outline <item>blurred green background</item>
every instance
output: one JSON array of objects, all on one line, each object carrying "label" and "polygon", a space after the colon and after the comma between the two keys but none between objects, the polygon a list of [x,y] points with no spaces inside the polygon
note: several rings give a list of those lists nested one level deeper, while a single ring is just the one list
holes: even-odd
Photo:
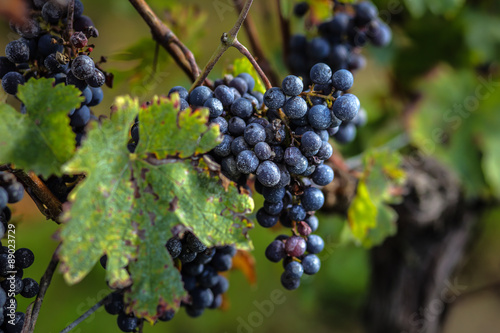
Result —
[{"label": "blurred green background", "polygon": [[[477,1],[380,0],[375,2],[393,29],[393,42],[385,49],[365,48],[364,53],[368,59],[367,67],[356,74],[353,92],[359,97],[369,116],[369,125],[359,132],[355,142],[341,149],[345,156],[355,156],[368,148],[390,144],[405,150],[409,143],[447,164],[463,183],[468,195],[495,201],[500,192],[500,137],[496,125],[500,123],[498,86],[493,85],[491,97],[478,102],[479,106],[469,113],[458,127],[442,121],[440,114],[473,93],[483,77],[499,83],[497,67],[500,50],[500,3],[492,1]],[[326,249],[322,257],[322,269],[318,275],[304,279],[301,288],[293,292],[284,291],[280,284],[281,265],[268,262],[263,255],[265,247],[278,233],[257,228],[250,233],[255,246],[257,284],[251,286],[240,271],[231,272],[227,311],[209,311],[197,319],[188,318],[182,309],[172,322],[144,327],[147,332],[361,332],[362,309],[370,278],[368,250],[342,240],[343,217],[321,213],[319,233],[326,241]],[[150,38],[149,29],[127,1],[106,1],[84,0],[85,14],[91,17],[100,33],[93,56],[108,56],[108,61],[103,67],[116,75],[114,89],[105,88],[105,100],[93,111],[99,114],[108,114],[114,98],[123,94],[132,94],[145,101],[157,94],[166,94],[171,87],[177,85],[189,86],[189,80],[175,65],[164,50],[160,48],[157,72],[153,75],[154,42]],[[497,288],[485,288],[479,292],[472,291],[500,282],[500,245],[497,240],[500,235],[500,209],[493,207],[483,213],[475,231],[475,239],[456,277],[470,295],[460,298],[451,305],[444,332],[498,332],[500,300],[494,292]],[[221,34],[231,28],[237,17],[231,0],[189,1],[155,1],[147,1],[194,53],[201,68],[215,50]],[[108,293],[102,268],[98,264],[92,273],[76,286],[67,286],[60,274],[56,274],[48,291],[38,320],[36,332],[57,333]],[[57,224],[44,220],[28,197],[13,207],[17,223],[17,247],[29,247],[36,255],[35,265],[25,271],[25,275],[37,279],[41,277],[57,244],[52,237],[58,230]],[[251,12],[270,62],[283,78],[287,73],[282,61],[280,35],[276,2],[255,0]],[[102,308],[72,331],[77,332],[118,332],[115,316],[108,315]],[[228,50],[209,77],[215,80],[234,59],[241,57],[236,50]],[[0,27],[0,47],[15,37],[4,19]],[[436,128],[444,129],[446,138],[431,139],[435,148],[426,151],[423,144]],[[268,304],[276,290],[282,291],[284,302],[262,312],[260,304]],[[24,311],[30,301],[19,297],[19,310]],[[301,21],[291,24],[295,32],[300,31]],[[244,45],[249,45],[243,30],[239,36]],[[256,196],[257,208],[263,199]]]}]

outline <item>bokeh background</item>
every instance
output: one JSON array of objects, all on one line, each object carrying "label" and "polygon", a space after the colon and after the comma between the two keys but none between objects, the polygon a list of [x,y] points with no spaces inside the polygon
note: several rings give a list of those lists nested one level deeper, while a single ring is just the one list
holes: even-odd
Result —
[{"label": "bokeh background", "polygon": [[[385,49],[365,48],[364,53],[368,60],[366,68],[356,73],[353,90],[368,112],[369,124],[359,132],[355,142],[341,149],[345,157],[355,157],[367,148],[393,144],[404,152],[410,143],[447,164],[462,182],[469,196],[495,202],[500,190],[500,159],[494,151],[500,151],[500,138],[496,124],[500,124],[500,93],[493,83],[490,98],[480,101],[456,129],[443,122],[446,138],[432,139],[435,148],[427,150],[416,141],[432,137],[431,129],[442,119],[441,114],[473,92],[482,77],[500,83],[497,70],[500,50],[500,2],[484,0],[467,1],[463,0],[432,1],[423,0],[374,0],[393,30],[393,42]],[[227,309],[219,311],[208,311],[201,317],[192,320],[181,310],[172,322],[144,328],[148,332],[361,332],[363,307],[370,279],[369,250],[343,239],[344,217],[322,213],[318,232],[328,243],[322,258],[322,269],[318,275],[304,279],[300,289],[292,292],[285,291],[280,284],[281,265],[268,262],[262,252],[278,233],[258,228],[250,232],[255,248],[257,284],[251,285],[240,270],[229,273],[231,286],[227,295]],[[189,87],[190,82],[161,47],[155,71],[153,63],[155,45],[150,36],[149,29],[127,1],[84,0],[85,14],[91,17],[100,33],[93,56],[107,56],[108,61],[103,67],[116,75],[113,89],[105,88],[105,99],[93,112],[107,115],[116,95],[131,94],[145,101],[157,94],[165,94],[174,85]],[[479,216],[468,252],[454,278],[461,287],[460,296],[449,305],[444,333],[500,332],[500,258],[500,224],[500,209],[493,203]],[[202,68],[217,46],[221,34],[231,28],[237,17],[232,0],[169,1],[153,0],[148,2],[194,53],[198,63]],[[108,293],[103,270],[99,265],[78,285],[68,286],[57,273],[48,291],[38,320],[36,332],[57,333]],[[13,206],[14,220],[17,224],[17,247],[29,247],[36,255],[35,265],[25,271],[25,276],[40,279],[57,244],[52,238],[59,226],[43,218],[27,195],[22,202]],[[280,31],[275,1],[255,0],[251,11],[267,56],[275,69],[284,77],[287,71],[282,60]],[[118,332],[116,317],[109,315],[101,308],[73,332]],[[228,50],[210,76],[214,80],[240,55],[236,50]],[[0,20],[0,49],[15,37],[5,20]],[[269,305],[275,290],[282,292],[282,303],[262,310],[263,305]],[[440,309],[422,309],[428,316],[438,318]],[[293,32],[300,32],[303,26],[299,19],[292,24]],[[19,297],[19,309],[24,310],[30,301]],[[240,40],[248,46],[246,34],[241,31]],[[263,199],[256,195],[257,207]]]}]

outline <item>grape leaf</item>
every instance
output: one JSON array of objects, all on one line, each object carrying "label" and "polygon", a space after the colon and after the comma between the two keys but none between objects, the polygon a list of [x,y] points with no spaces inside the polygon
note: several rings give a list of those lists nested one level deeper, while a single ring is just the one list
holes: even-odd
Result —
[{"label": "grape leaf", "polygon": [[401,199],[399,195],[395,195],[394,189],[402,185],[405,179],[405,173],[401,167],[402,161],[401,156],[396,152],[385,149],[366,151],[363,159],[364,171],[358,184],[356,195],[348,210],[348,221],[352,234],[356,240],[360,242],[366,247],[370,247],[382,243],[386,237],[395,234],[396,230],[396,223],[397,216],[394,210],[387,205],[396,203]]},{"label": "grape leaf", "polygon": [[440,1],[428,0],[404,0],[405,5],[410,13],[414,18],[418,18],[423,16],[428,8],[434,15],[447,14],[453,14],[459,10],[464,5],[465,1],[463,0],[444,0]]},{"label": "grape leaf", "polygon": [[365,238],[369,229],[376,227],[377,209],[371,198],[365,182],[363,180],[358,183],[356,195],[351,204],[348,210],[348,220],[353,236],[357,239],[361,240]]},{"label": "grape leaf", "polygon": [[[88,137],[73,159],[63,169],[71,173],[85,172],[87,178],[70,194],[71,206],[65,207],[64,218],[67,222],[60,236],[63,242],[60,254],[65,279],[70,283],[77,283],[88,273],[103,254],[108,256],[106,278],[113,288],[128,288],[125,297],[130,304],[129,309],[138,316],[153,321],[161,314],[157,309],[177,308],[185,294],[180,275],[165,247],[166,242],[173,234],[173,229],[189,229],[207,246],[235,244],[242,249],[251,249],[246,233],[251,224],[243,216],[253,211],[253,200],[245,194],[240,194],[235,186],[223,187],[218,176],[211,173],[203,157],[197,155],[208,151],[220,143],[218,126],[207,127],[208,109],[178,111],[179,101],[177,95],[170,100],[155,98],[149,107],[140,109],[137,102],[127,98],[120,98],[116,103],[118,110],[112,117],[89,131]],[[130,154],[127,149],[130,125],[138,112],[140,140],[135,153]],[[178,131],[184,131],[190,134],[182,135]],[[173,144],[179,144],[176,150]]]},{"label": "grape leaf", "polygon": [[[141,136],[136,153],[144,155],[151,152],[157,155],[156,157],[162,159],[169,155],[173,156],[177,154],[182,158],[191,156],[197,153],[209,151],[215,143],[220,143],[218,126],[213,124],[208,129],[206,125],[207,115],[207,109],[198,109],[194,111],[187,109],[179,112],[175,111],[180,107],[180,100],[178,94],[172,94],[172,103],[162,103],[158,100],[146,109],[142,110],[140,115],[139,132]],[[166,140],[167,134],[159,135],[159,133],[168,133],[168,140]]]},{"label": "grape leaf", "polygon": [[2,116],[2,122],[0,122],[0,164],[13,163],[17,167],[33,171],[44,176],[61,175],[60,167],[73,156],[75,148],[75,135],[71,129],[68,114],[71,109],[78,107],[83,99],[79,90],[72,86],[57,85],[53,87],[54,79],[37,79],[30,79],[25,85],[19,86],[18,98],[26,105],[26,114],[19,113],[7,104],[0,104],[0,112]]}]

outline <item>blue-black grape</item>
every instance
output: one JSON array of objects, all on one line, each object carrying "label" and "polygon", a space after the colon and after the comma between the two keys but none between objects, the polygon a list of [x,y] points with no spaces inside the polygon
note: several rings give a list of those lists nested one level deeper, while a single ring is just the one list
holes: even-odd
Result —
[{"label": "blue-black grape", "polygon": [[285,77],[283,81],[282,82],[282,90],[286,95],[291,96],[298,96],[303,90],[303,84],[302,80],[298,77],[294,75],[290,75],[286,77]]},{"label": "blue-black grape", "polygon": [[292,261],[285,266],[285,272],[287,276],[287,277],[295,279],[300,279],[304,272],[304,270],[300,262]]},{"label": "blue-black grape", "polygon": [[279,215],[283,209],[284,206],[282,201],[281,201],[277,203],[273,203],[268,201],[264,201],[263,207],[266,212],[267,213],[271,215]]},{"label": "blue-black grape", "polygon": [[317,166],[315,170],[312,174],[311,178],[314,183],[320,186],[325,186],[332,182],[334,177],[334,173],[331,167],[327,166],[329,165],[322,164],[322,165]]},{"label": "blue-black grape", "polygon": [[238,75],[237,78],[241,78],[241,79],[245,80],[245,81],[247,85],[247,92],[250,92],[254,89],[255,85],[255,80],[250,74],[246,73],[242,73]]},{"label": "blue-black grape", "polygon": [[169,97],[174,93],[178,93],[180,98],[186,100],[188,99],[189,95],[189,93],[186,88],[185,88],[181,86],[175,86],[169,90],[168,97]]},{"label": "blue-black grape", "polygon": [[304,273],[310,275],[316,274],[320,269],[321,265],[321,263],[317,255],[313,254],[307,254],[302,260],[302,265],[304,269]]},{"label": "blue-black grape", "polygon": [[272,262],[278,262],[284,258],[286,257],[285,245],[283,241],[279,240],[275,240],[269,244],[265,251],[265,254],[266,258]]},{"label": "blue-black grape", "polygon": [[357,132],[356,127],[353,123],[347,123],[340,126],[339,126],[338,130],[334,136],[334,137],[338,142],[343,144],[351,142],[355,139],[356,133]]},{"label": "blue-black grape", "polygon": [[218,271],[225,271],[229,270],[232,266],[232,257],[228,254],[217,252],[212,259],[211,263],[214,268]]},{"label": "blue-black grape", "polygon": [[218,117],[211,119],[210,122],[215,124],[219,125],[220,133],[224,134],[227,133],[228,129],[228,124],[226,120],[222,117]]},{"label": "blue-black grape", "polygon": [[213,118],[221,116],[221,115],[223,111],[223,106],[219,99],[214,98],[210,98],[204,103],[204,107],[208,108],[209,110],[209,118]]},{"label": "blue-black grape", "polygon": [[359,100],[355,95],[351,94],[345,94],[336,99],[333,105],[333,111],[335,116],[339,119],[344,122],[348,122],[355,118],[360,108],[360,104]]},{"label": "blue-black grape", "polygon": [[256,123],[251,123],[245,128],[244,135],[245,140],[250,146],[254,146],[258,143],[260,142],[264,142],[266,138],[266,133],[264,127]]},{"label": "blue-black grape", "polygon": [[85,80],[91,78],[95,73],[95,65],[93,60],[89,56],[85,55],[78,55],[73,61],[71,65],[71,70],[73,74],[77,79],[81,80]]},{"label": "blue-black grape", "polygon": [[93,75],[88,78],[85,80],[87,84],[91,87],[97,88],[102,86],[105,84],[106,80],[106,78],[103,72],[96,68],[94,68]]},{"label": "blue-black grape", "polygon": [[9,72],[3,76],[2,81],[2,87],[6,93],[13,95],[17,94],[19,85],[23,85],[25,82],[24,76],[19,73],[15,72]]},{"label": "blue-black grape", "polygon": [[26,44],[21,40],[15,40],[8,43],[5,49],[6,57],[13,63],[23,63],[28,61],[30,57],[30,51],[28,45]]},{"label": "blue-black grape", "polygon": [[229,82],[229,87],[232,87],[236,89],[242,97],[248,90],[248,86],[247,82],[244,78],[240,77],[237,77],[235,78]]},{"label": "blue-black grape", "polygon": [[273,203],[277,203],[282,201],[285,196],[286,191],[284,187],[277,188],[273,188],[265,187],[263,190],[263,195],[265,200],[270,202]]},{"label": "blue-black grape", "polygon": [[117,320],[117,324],[120,330],[124,332],[134,332],[136,329],[138,325],[138,318],[132,315],[128,315],[123,312],[122,312],[118,315]]},{"label": "blue-black grape", "polygon": [[288,290],[293,290],[297,289],[300,285],[300,278],[290,278],[286,272],[283,272],[281,276],[281,282],[284,288]]},{"label": "blue-black grape", "polygon": [[324,248],[325,243],[324,242],[324,241],[320,236],[316,235],[309,235],[307,241],[307,252],[311,254],[317,254],[321,252]]},{"label": "blue-black grape", "polygon": [[232,105],[235,99],[234,92],[230,88],[225,85],[220,85],[215,88],[214,93],[215,97],[220,100],[224,107],[228,107],[228,106]]},{"label": "blue-black grape", "polygon": [[190,94],[189,95],[189,104],[190,104],[195,107],[202,107],[207,100],[212,97],[213,97],[213,92],[208,87],[204,86],[199,86],[195,88],[194,88]]},{"label": "blue-black grape", "polygon": [[252,173],[256,171],[259,165],[259,160],[258,158],[253,151],[247,150],[245,150],[238,154],[236,162],[237,164],[238,171],[239,171],[244,174],[248,174]]},{"label": "blue-black grape", "polygon": [[276,109],[280,108],[284,105],[285,101],[285,95],[281,89],[276,87],[272,87],[274,88],[268,89],[264,95],[264,103],[268,108],[272,109]]},{"label": "blue-black grape", "polygon": [[217,155],[223,157],[225,157],[231,154],[231,146],[233,139],[233,137],[229,135],[225,134],[221,143],[213,149],[213,152]]},{"label": "blue-black grape", "polygon": [[315,129],[321,130],[325,130],[330,127],[332,123],[332,119],[331,112],[327,106],[321,105],[314,105],[307,113],[308,120],[311,126]]},{"label": "blue-black grape", "polygon": [[253,109],[252,103],[247,99],[242,97],[238,98],[237,98],[231,106],[231,113],[234,115],[243,119],[249,118],[252,115]]},{"label": "blue-black grape", "polygon": [[230,134],[236,137],[243,135],[246,127],[246,123],[242,118],[238,117],[234,116],[236,117],[231,117],[229,121],[228,122],[228,130]]},{"label": "blue-black grape", "polygon": [[263,161],[258,167],[256,171],[256,175],[258,180],[265,186],[270,187],[274,186],[278,184],[280,180],[280,171],[278,167],[274,162],[270,161]]},{"label": "blue-black grape", "polygon": [[313,83],[318,84],[328,84],[331,79],[332,75],[332,71],[330,67],[327,65],[323,63],[317,63],[311,68],[310,73],[310,77]]},{"label": "blue-black grape", "polygon": [[287,101],[286,102],[284,106],[284,111],[287,116],[292,119],[297,119],[301,118],[306,115],[307,111],[307,104],[305,100],[302,98],[297,96],[291,98]]},{"label": "blue-black grape", "polygon": [[231,144],[231,151],[233,155],[237,157],[242,151],[251,149],[250,147],[245,140],[243,136],[239,136],[234,139]]},{"label": "blue-black grape", "polygon": [[332,84],[335,88],[336,89],[342,91],[346,91],[350,89],[352,87],[354,80],[352,73],[347,70],[343,69],[340,69],[333,74],[332,79]]},{"label": "blue-black grape", "polygon": [[318,210],[323,206],[324,202],[324,197],[323,193],[318,189],[313,187],[309,187],[304,190],[304,192],[301,197],[301,203],[302,205],[306,211],[314,211]]},{"label": "blue-black grape", "polygon": [[263,209],[265,208],[260,208],[257,212],[256,217],[257,221],[262,227],[267,228],[273,227],[278,221],[278,216],[269,214]]},{"label": "blue-black grape", "polygon": [[254,151],[256,155],[261,161],[265,160],[269,160],[272,156],[273,152],[270,146],[265,142],[260,142],[255,145],[254,150]]}]

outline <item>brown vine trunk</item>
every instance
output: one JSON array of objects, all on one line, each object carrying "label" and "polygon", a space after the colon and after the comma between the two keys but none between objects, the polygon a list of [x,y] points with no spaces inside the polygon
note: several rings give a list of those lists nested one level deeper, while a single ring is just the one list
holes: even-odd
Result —
[{"label": "brown vine trunk", "polygon": [[471,227],[477,219],[479,207],[464,200],[459,184],[450,174],[448,170],[430,158],[421,158],[419,163],[407,164],[408,176],[407,193],[402,204],[395,207],[399,215],[397,234],[371,251],[372,278],[365,313],[364,322],[367,333],[436,333],[441,331],[448,307],[465,289],[457,280],[452,278],[454,272],[463,255],[465,247],[469,239]]}]

